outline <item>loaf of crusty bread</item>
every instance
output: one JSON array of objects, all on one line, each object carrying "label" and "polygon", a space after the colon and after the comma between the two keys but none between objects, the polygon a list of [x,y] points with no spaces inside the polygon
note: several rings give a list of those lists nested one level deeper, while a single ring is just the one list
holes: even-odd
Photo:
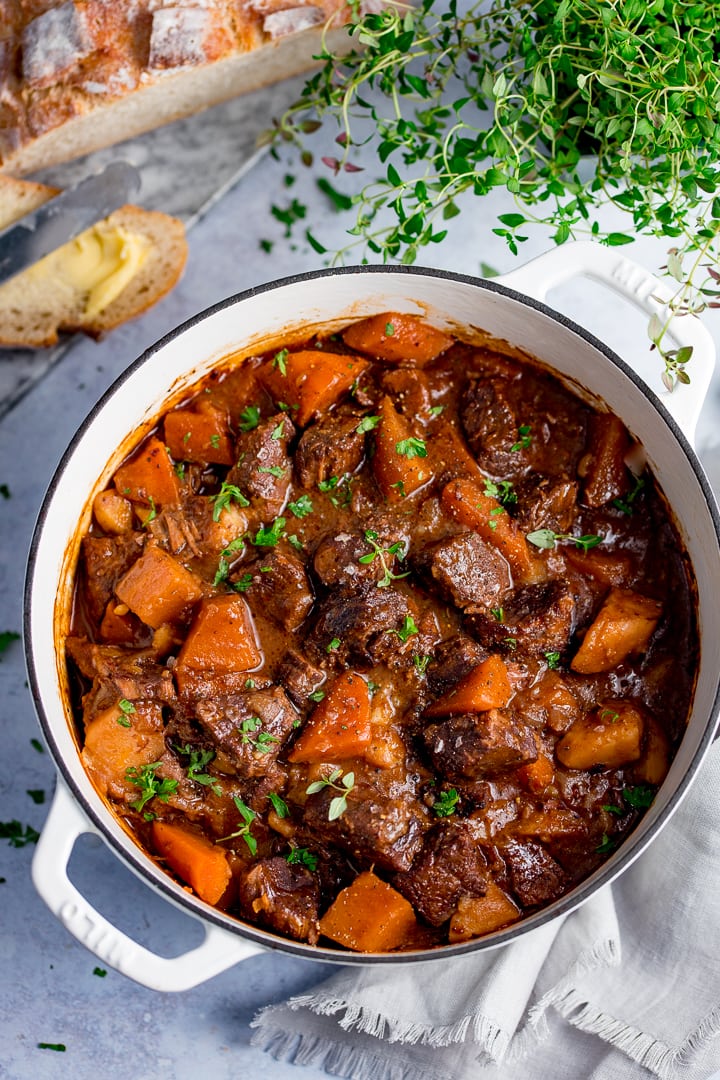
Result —
[{"label": "loaf of crusty bread", "polygon": [[[22,272],[0,286],[0,346],[41,347],[56,344],[59,332],[81,331],[95,337],[142,313],[164,296],[175,285],[183,270],[188,255],[184,226],[178,219],[162,213],[149,211],[133,206],[123,206],[94,228],[101,234],[131,236],[142,246],[143,257],[138,269],[117,295],[97,311],[88,310],[88,292],[63,273],[38,276],[36,267]],[[58,189],[0,175],[0,231],[34,210],[58,193]]]},{"label": "loaf of crusty bread", "polygon": [[0,0],[0,167],[7,173],[22,175],[108,146],[235,96],[309,69],[319,52],[326,24],[333,49],[348,38],[343,26],[351,10],[346,0]]}]

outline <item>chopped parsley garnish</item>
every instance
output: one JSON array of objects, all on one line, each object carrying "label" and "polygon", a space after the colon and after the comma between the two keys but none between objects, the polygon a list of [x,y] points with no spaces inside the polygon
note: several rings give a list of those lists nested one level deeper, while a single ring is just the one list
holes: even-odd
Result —
[{"label": "chopped parsley garnish", "polygon": [[404,556],[404,546],[401,542],[397,542],[384,549],[378,544],[378,533],[373,530],[365,530],[365,539],[373,549],[370,553],[359,557],[358,562],[363,565],[371,564],[377,556],[383,571],[381,578],[377,583],[377,587],[388,587],[393,580],[398,580],[409,576],[409,571],[397,575],[391,571],[385,557],[399,555],[401,561]]},{"label": "chopped parsley garnish", "polygon": [[288,468],[277,466],[262,466],[257,469],[258,473],[265,474],[269,474],[278,479],[281,479],[285,474]]},{"label": "chopped parsley garnish", "polygon": [[426,671],[427,667],[431,660],[431,657],[427,655],[422,656],[418,654],[413,654],[413,663],[416,670],[420,675],[424,675]]},{"label": "chopped parsley garnish", "polygon": [[386,336],[393,336],[395,333],[395,328],[393,322],[387,322],[385,328],[385,332]]},{"label": "chopped parsley garnish", "polygon": [[54,1043],[40,1042],[36,1044],[38,1049],[44,1049],[51,1050],[57,1052],[66,1052],[66,1045],[62,1043]]},{"label": "chopped parsley garnish", "polygon": [[188,744],[174,747],[181,755],[190,757],[190,761],[186,768],[187,778],[202,785],[210,787],[214,794],[218,796],[222,795],[222,789],[218,783],[216,778],[203,771],[206,767],[216,756],[213,750],[194,749]]},{"label": "chopped parsley garnish", "polygon": [[556,651],[544,652],[544,654],[549,670],[555,670],[558,668],[560,660],[560,653]]},{"label": "chopped parsley garnish", "polygon": [[411,460],[416,457],[423,458],[427,457],[427,448],[424,440],[414,437],[410,437],[407,439],[396,442],[396,449],[397,453]]},{"label": "chopped parsley garnish", "polygon": [[279,517],[268,527],[263,526],[259,528],[254,539],[249,540],[254,546],[263,547],[269,547],[276,546],[283,536],[285,531],[286,519],[283,517]]},{"label": "chopped parsley garnish", "polygon": [[485,478],[484,483],[484,492],[487,496],[495,498],[501,505],[506,507],[517,503],[517,495],[513,488],[513,482],[504,480],[502,481],[493,481],[489,478]]},{"label": "chopped parsley garnish", "polygon": [[498,522],[497,521],[498,516],[503,514],[507,511],[501,506],[498,506],[490,511],[488,522],[490,529],[494,531],[497,527]]},{"label": "chopped parsley garnish", "polygon": [[335,768],[329,776],[310,784],[306,790],[306,794],[311,795],[319,792],[328,787],[340,793],[330,801],[328,812],[328,820],[333,821],[340,817],[347,809],[347,795],[353,790],[355,782],[354,772],[349,772],[344,775],[342,768]]},{"label": "chopped parsley garnish", "polygon": [[510,636],[503,639],[503,643],[507,645],[509,649],[514,651],[517,647],[517,638]]},{"label": "chopped parsley garnish", "polygon": [[296,534],[288,534],[287,539],[291,546],[300,552],[304,554],[304,548],[302,543],[299,539]]},{"label": "chopped parsley garnish", "polygon": [[181,461],[174,464],[174,470],[176,474],[181,481],[184,481],[185,477],[186,467],[186,463]]},{"label": "chopped parsley garnish", "polygon": [[251,573],[247,572],[242,575],[242,577],[232,585],[235,591],[242,593],[247,591],[253,583],[253,578]]},{"label": "chopped parsley garnish", "polygon": [[93,970],[92,974],[98,977],[103,978],[107,976],[107,970],[103,968],[96,966]]},{"label": "chopped parsley garnish", "polygon": [[635,809],[647,809],[652,803],[655,795],[654,788],[644,785],[624,788],[622,792],[623,798],[628,805]]},{"label": "chopped parsley garnish", "polygon": [[515,444],[511,446],[511,452],[516,452],[522,449],[528,449],[532,443],[531,428],[529,425],[519,425],[518,430],[519,439]]},{"label": "chopped parsley garnish", "polygon": [[316,703],[318,703],[324,699],[326,695],[325,690],[319,689],[308,695],[309,699]]},{"label": "chopped parsley garnish", "polygon": [[455,813],[455,810],[459,801],[459,795],[455,787],[442,792],[435,801],[432,808],[434,813],[439,817],[445,817],[450,816]]},{"label": "chopped parsley garnish", "polygon": [[441,415],[445,408],[445,405],[438,405],[432,406],[429,410],[430,414],[434,419]]},{"label": "chopped parsley garnish", "polygon": [[326,647],[326,652],[336,651],[340,646],[341,642],[339,638],[335,637],[329,643]]},{"label": "chopped parsley garnish", "polygon": [[252,835],[250,829],[256,815],[239,797],[233,795],[233,801],[243,820],[243,824],[234,832],[216,841],[218,843],[235,838],[242,837],[248,849],[254,857],[257,853],[257,841]]},{"label": "chopped parsley garnish", "polygon": [[26,789],[26,793],[36,805],[41,805],[45,803],[46,794],[43,789]]},{"label": "chopped parsley garnish", "polygon": [[14,819],[9,822],[0,822],[0,839],[7,839],[10,846],[17,848],[21,848],[32,843],[36,843],[39,838],[39,832],[29,825],[24,826],[18,821]]},{"label": "chopped parsley garnish", "polygon": [[210,444],[213,449],[219,449],[220,441],[220,435],[216,433],[210,436]]},{"label": "chopped parsley garnish", "polygon": [[313,506],[311,498],[307,494],[303,494],[299,499],[288,503],[288,508],[295,517],[301,519],[307,516],[313,512]]},{"label": "chopped parsley garnish", "polygon": [[376,415],[369,415],[362,418],[355,429],[356,433],[361,434],[374,430],[380,422],[380,417]]},{"label": "chopped parsley garnish", "polygon": [[491,608],[490,613],[493,617],[498,623],[504,623],[504,609],[501,605],[500,607]]},{"label": "chopped parsley garnish", "polygon": [[276,441],[282,439],[284,434],[284,420],[281,420],[277,426],[276,426],[271,435],[271,439]]},{"label": "chopped parsley garnish", "polygon": [[405,499],[406,494],[404,481],[400,480],[390,485],[391,487],[396,489],[401,497]]},{"label": "chopped parsley garnish", "polygon": [[268,798],[272,805],[274,811],[279,818],[287,818],[289,815],[289,809],[286,802],[275,792],[269,792]]},{"label": "chopped parsley garnish", "polygon": [[604,811],[611,813],[615,815],[622,816],[625,812],[622,807],[615,805],[605,804],[600,808]]},{"label": "chopped parsley garnish", "polygon": [[239,507],[246,507],[250,506],[250,502],[238,487],[225,481],[223,481],[219,492],[210,498],[214,505],[212,518],[214,522],[218,522],[222,513],[229,505],[233,501],[237,503]]},{"label": "chopped parsley garnish", "polygon": [[587,534],[579,537],[566,533],[559,533],[547,528],[533,531],[525,535],[528,541],[540,549],[552,549],[557,541],[570,541],[585,552],[601,543],[605,537],[597,534]]},{"label": "chopped parsley garnish", "polygon": [[390,632],[397,635],[404,644],[410,637],[419,633],[419,632],[412,616],[408,615],[403,619],[403,624],[400,630],[391,630]]},{"label": "chopped parsley garnish", "polygon": [[637,476],[635,480],[634,488],[623,498],[616,498],[612,500],[612,505],[627,515],[632,515],[634,502],[645,486],[645,479],[641,476]]},{"label": "chopped parsley garnish", "polygon": [[239,422],[239,429],[243,432],[247,432],[256,428],[260,421],[261,411],[258,406],[250,405],[241,410]]},{"label": "chopped parsley garnish", "polygon": [[150,523],[156,519],[157,515],[157,511],[154,500],[152,496],[148,496],[148,500],[150,505],[150,509],[146,516],[142,521],[143,527],[147,527]]},{"label": "chopped parsley garnish", "polygon": [[44,749],[42,745],[39,740],[35,738],[31,738],[30,741],[31,746],[39,753],[44,753]]},{"label": "chopped parsley garnish", "polygon": [[[269,754],[272,750],[272,744],[279,742],[279,739],[268,732],[262,731],[262,721],[258,716],[253,716],[242,721],[239,730],[242,744],[251,746],[252,750],[256,753]],[[257,735],[253,734],[257,731]]]},{"label": "chopped parsley garnish", "polygon": [[600,844],[594,849],[599,853],[608,853],[614,850],[617,844],[617,840],[608,836],[608,834],[604,833]]},{"label": "chopped parsley garnish", "polygon": [[286,857],[286,861],[291,865],[302,865],[312,872],[316,870],[318,862],[318,856],[311,852],[308,848],[292,847],[290,852]]},{"label": "chopped parsley garnish", "polygon": [[143,811],[146,804],[156,796],[162,802],[167,803],[170,797],[177,789],[178,781],[170,778],[157,778],[156,773],[163,763],[159,761],[153,763],[143,765],[139,770],[135,767],[128,767],[125,772],[125,778],[132,784],[140,789],[140,797],[130,804],[132,808],[139,812]]},{"label": "chopped parsley garnish", "polygon": [[281,375],[285,376],[287,373],[286,361],[290,351],[286,349],[281,349],[275,356],[272,362],[272,367],[278,369]]},{"label": "chopped parsley garnish", "polygon": [[117,724],[126,728],[130,728],[132,724],[130,717],[137,712],[133,703],[123,697],[118,703],[118,707],[120,710],[122,715],[117,718]]},{"label": "chopped parsley garnish", "polygon": [[612,724],[616,723],[620,718],[619,713],[609,708],[604,708],[600,713],[600,720],[605,720]]},{"label": "chopped parsley garnish", "polygon": [[337,476],[333,476],[325,480],[318,481],[318,488],[321,492],[326,493],[337,487],[339,483],[339,479]]}]

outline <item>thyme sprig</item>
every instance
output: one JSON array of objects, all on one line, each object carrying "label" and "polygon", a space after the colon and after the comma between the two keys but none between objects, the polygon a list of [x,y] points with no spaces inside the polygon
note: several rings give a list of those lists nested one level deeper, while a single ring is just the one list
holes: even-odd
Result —
[{"label": "thyme sprig", "polygon": [[[647,332],[663,362],[666,387],[686,381],[690,348],[670,349],[666,337],[672,317],[717,307],[720,296],[720,67],[716,58],[716,8],[693,0],[525,0],[476,0],[460,10],[455,0],[423,0],[416,9],[400,2],[363,15],[357,3],[349,29],[353,48],[343,56],[323,47],[323,68],[308,81],[301,97],[282,117],[269,137],[298,146],[305,164],[313,163],[306,137],[330,118],[339,130],[332,153],[320,158],[335,174],[361,173],[355,159],[357,146],[371,144],[382,171],[349,196],[336,193],[357,212],[349,244],[334,255],[337,261],[358,245],[366,256],[413,264],[421,248],[444,240],[447,222],[459,213],[458,197],[467,191],[481,196],[500,186],[516,198],[517,212],[501,214],[494,230],[515,254],[533,227],[549,229],[556,244],[587,235],[610,247],[627,244],[639,233],[661,238],[669,244],[664,270],[675,290],[663,316],[652,317]],[[624,231],[602,229],[595,212],[608,201],[628,215]],[[326,250],[314,236],[315,251]],[[594,170],[588,181],[584,162]]]}]

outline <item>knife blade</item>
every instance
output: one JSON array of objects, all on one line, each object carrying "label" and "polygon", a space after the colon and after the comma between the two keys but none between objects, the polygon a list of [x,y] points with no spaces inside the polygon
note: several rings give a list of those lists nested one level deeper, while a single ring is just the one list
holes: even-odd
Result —
[{"label": "knife blade", "polygon": [[0,284],[10,279],[62,245],[66,243],[128,201],[140,188],[140,176],[136,168],[128,162],[118,161],[110,164],[101,172],[85,179],[53,198],[0,233]]}]

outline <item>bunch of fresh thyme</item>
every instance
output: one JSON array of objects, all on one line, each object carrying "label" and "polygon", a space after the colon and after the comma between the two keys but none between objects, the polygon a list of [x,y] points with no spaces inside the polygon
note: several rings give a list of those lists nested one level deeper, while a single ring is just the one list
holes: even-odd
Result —
[{"label": "bunch of fresh thyme", "polygon": [[[332,154],[321,158],[333,171],[355,172],[354,150],[368,141],[375,148],[382,172],[351,196],[357,214],[349,245],[334,256],[341,259],[358,244],[363,256],[413,263],[420,248],[445,238],[444,222],[458,214],[457,196],[469,190],[480,196],[502,186],[515,196],[518,211],[501,215],[494,230],[515,254],[531,226],[549,227],[556,243],[588,235],[607,245],[626,244],[639,232],[666,239],[669,249],[665,271],[676,283],[669,317],[719,306],[720,151],[720,51],[717,34],[718,4],[699,0],[476,0],[462,7],[454,0],[424,0],[415,8],[401,2],[363,15],[356,8],[349,28],[352,48],[345,56],[323,50],[323,68],[307,83],[301,99],[277,122],[274,138],[299,146],[306,165],[313,161],[305,137],[329,117],[340,127]],[[671,389],[676,379],[687,382],[688,349],[672,350],[662,345],[669,323],[654,317],[648,332],[665,363],[664,382]],[[603,232],[594,214],[608,200],[628,214],[628,232]],[[590,161],[591,176],[583,179],[583,162]],[[311,236],[316,251],[326,250]]]}]

